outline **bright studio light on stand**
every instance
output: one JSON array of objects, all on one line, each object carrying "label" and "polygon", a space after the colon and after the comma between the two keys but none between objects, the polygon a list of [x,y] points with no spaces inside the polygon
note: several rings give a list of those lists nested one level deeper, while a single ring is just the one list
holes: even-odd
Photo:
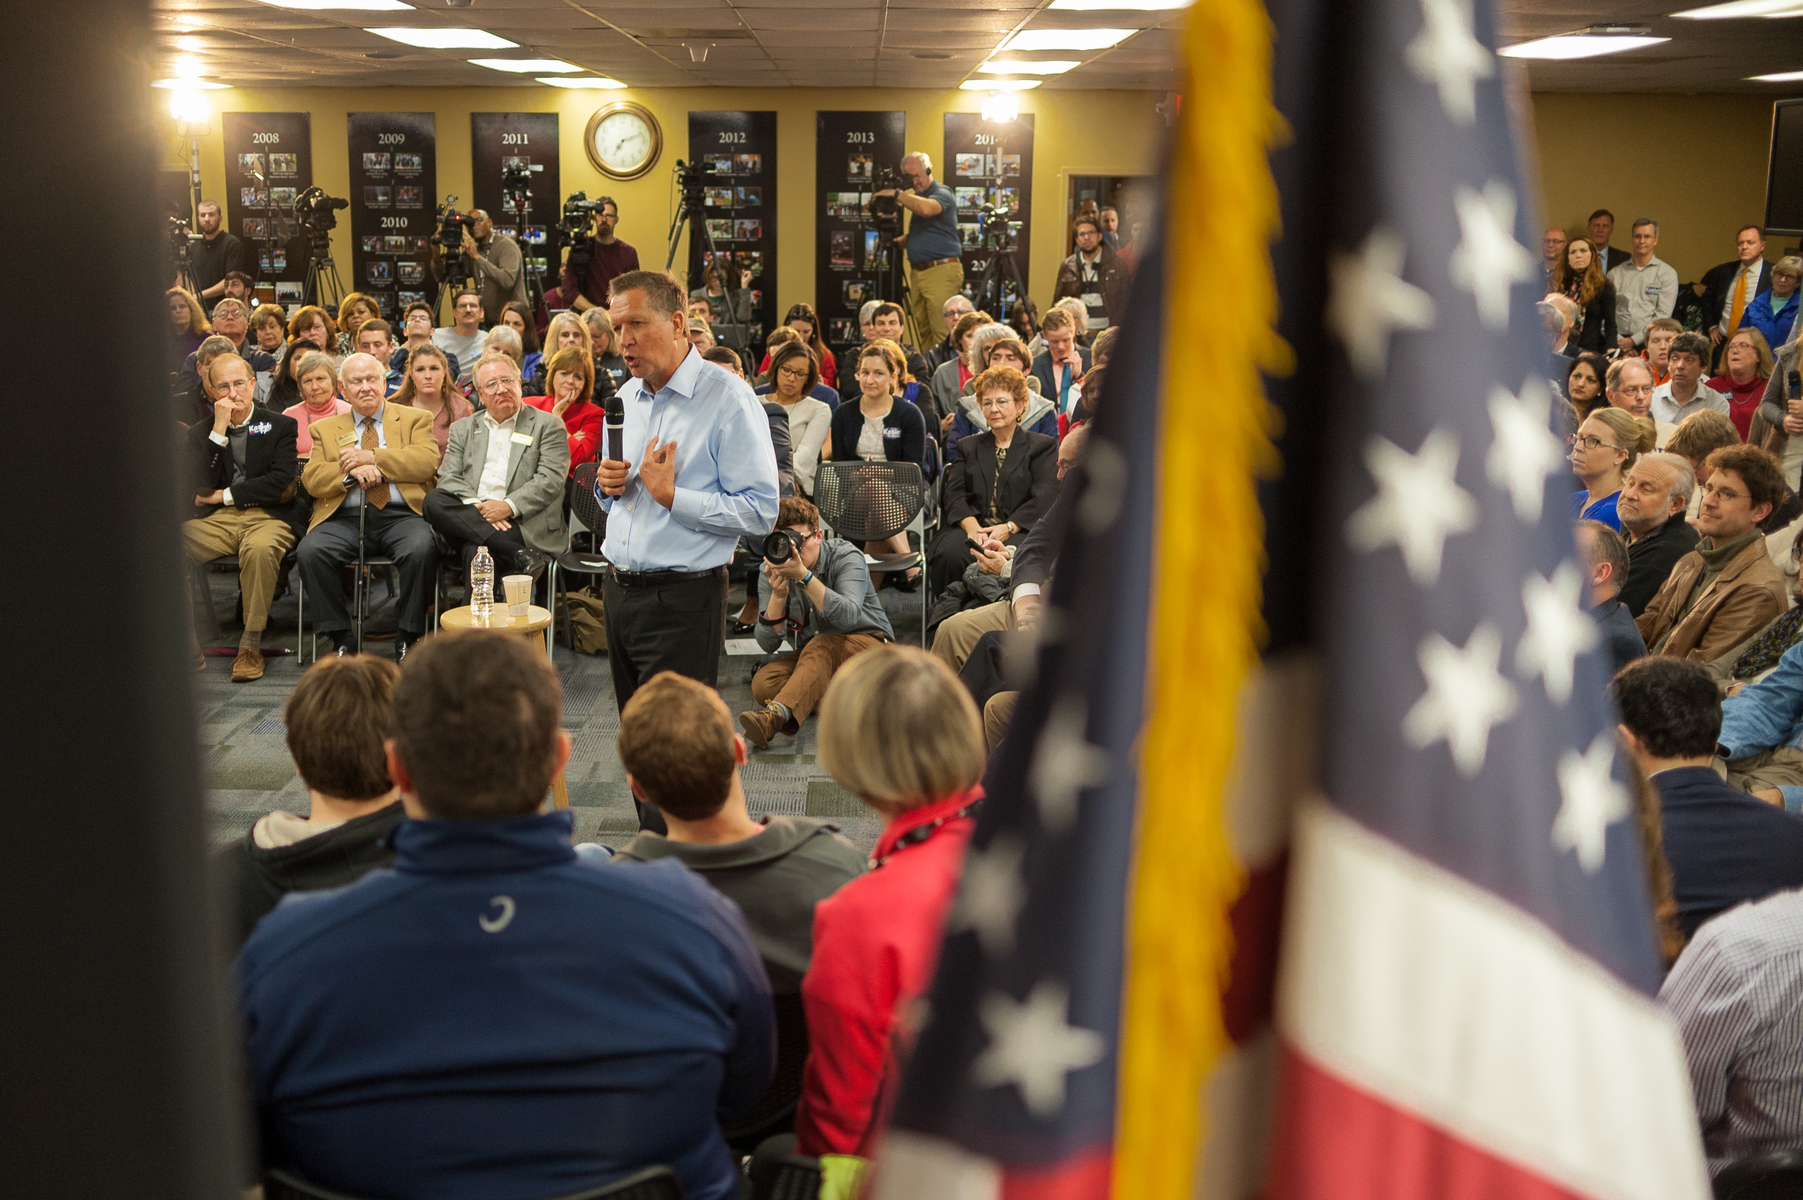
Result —
[{"label": "bright studio light on stand", "polygon": [[1018,98],[1013,92],[993,92],[985,96],[981,104],[981,116],[986,122],[1005,123],[1015,121],[1019,115],[1019,105]]},{"label": "bright studio light on stand", "polygon": [[204,132],[210,124],[211,106],[203,95],[198,91],[184,89],[172,91],[169,109],[172,117],[177,123],[179,132],[184,134]]}]

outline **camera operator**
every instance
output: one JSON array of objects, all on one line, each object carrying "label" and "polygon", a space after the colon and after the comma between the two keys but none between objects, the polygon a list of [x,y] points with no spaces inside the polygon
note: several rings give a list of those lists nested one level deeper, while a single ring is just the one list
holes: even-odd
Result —
[{"label": "camera operator", "polygon": [[932,348],[947,336],[940,319],[945,302],[961,290],[964,278],[961,241],[957,225],[957,202],[953,190],[933,179],[931,159],[925,151],[914,151],[902,159],[901,170],[911,183],[912,194],[887,190],[874,193],[880,197],[892,197],[913,215],[905,239],[910,269],[910,311],[921,351]]},{"label": "camera operator", "polygon": [[[614,236],[619,217],[617,203],[610,197],[602,196],[595,201],[600,206],[593,215],[593,234],[586,271],[580,281],[569,262],[565,263],[560,286],[561,295],[568,305],[579,311],[608,306],[609,285],[616,276],[641,269],[635,247]],[[572,248],[572,258],[579,252]]]},{"label": "camera operator", "polygon": [[196,209],[203,240],[190,244],[190,266],[194,273],[199,298],[206,301],[219,299],[226,294],[225,279],[228,274],[243,271],[246,257],[243,245],[238,238],[223,229],[221,209],[215,201],[202,200]]},{"label": "camera operator", "polygon": [[777,732],[795,735],[822,698],[834,672],[854,655],[893,639],[893,629],[872,584],[861,548],[841,539],[825,539],[814,504],[792,496],[780,502],[776,528],[764,541],[760,611],[754,636],[765,653],[775,652],[787,634],[797,649],[759,668],[752,679],[752,695],[764,708],[739,714],[738,721],[753,745],[764,750]]},{"label": "camera operator", "polygon": [[510,235],[495,232],[493,221],[485,210],[475,209],[469,213],[472,223],[464,228],[462,234],[462,250],[477,283],[481,305],[486,322],[491,326],[500,322],[502,309],[509,302],[528,303],[527,282],[522,250]]},{"label": "camera operator", "polygon": [[452,309],[453,325],[434,329],[431,341],[447,354],[455,355],[459,366],[456,383],[467,390],[471,383],[470,371],[483,352],[483,334],[480,327],[482,313],[480,293],[472,289],[461,289],[454,294]]}]

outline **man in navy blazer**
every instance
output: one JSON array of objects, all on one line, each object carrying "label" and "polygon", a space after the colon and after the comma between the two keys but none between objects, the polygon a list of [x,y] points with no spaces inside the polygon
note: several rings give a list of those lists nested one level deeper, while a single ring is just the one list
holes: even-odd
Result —
[{"label": "man in navy blazer", "polygon": [[1723,716],[1716,682],[1699,663],[1663,657],[1638,659],[1616,675],[1611,686],[1621,714],[1620,738],[1660,794],[1664,851],[1671,868],[1679,922],[1687,936],[1712,917],[1741,903],[1803,886],[1803,818],[1732,787],[1712,769]]},{"label": "man in navy blazer", "polygon": [[570,751],[557,676],[533,644],[496,631],[470,630],[430,638],[408,656],[396,689],[387,767],[408,815],[392,834],[395,862],[337,890],[290,894],[258,926],[239,957],[238,976],[253,1094],[259,1112],[264,1163],[342,1193],[405,1200],[537,1200],[606,1184],[655,1164],[671,1165],[690,1200],[737,1200],[738,1171],[717,1123],[742,1114],[765,1092],[774,1070],[775,1036],[768,979],[743,916],[729,900],[674,860],[626,869],[577,857],[568,811],[537,812]]}]

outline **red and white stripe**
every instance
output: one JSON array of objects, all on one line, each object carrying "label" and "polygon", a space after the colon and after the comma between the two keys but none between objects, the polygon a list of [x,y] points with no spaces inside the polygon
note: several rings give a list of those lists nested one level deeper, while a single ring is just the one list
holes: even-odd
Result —
[{"label": "red and white stripe", "polygon": [[1278,1000],[1283,1078],[1271,1191],[1272,1200],[1583,1197],[1599,1200],[1703,1200],[1710,1195],[1685,1061],[1675,1028],[1653,1000],[1628,987],[1517,907],[1376,835],[1317,800],[1297,813]]}]

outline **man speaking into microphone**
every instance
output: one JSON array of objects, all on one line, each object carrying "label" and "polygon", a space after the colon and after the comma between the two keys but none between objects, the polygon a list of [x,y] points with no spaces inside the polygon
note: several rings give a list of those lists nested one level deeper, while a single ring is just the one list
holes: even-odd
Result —
[{"label": "man speaking into microphone", "polygon": [[686,298],[673,277],[664,272],[634,271],[615,276],[609,288],[609,311],[620,353],[632,377],[618,392],[624,415],[622,458],[615,458],[611,445],[598,465],[597,490],[608,515],[603,553],[613,567],[604,582],[604,619],[616,699],[622,709],[641,681],[667,669],[716,687],[725,629],[729,564],[740,536],[762,537],[773,529],[779,501],[777,469],[766,415],[746,382],[703,357],[687,340]]}]

